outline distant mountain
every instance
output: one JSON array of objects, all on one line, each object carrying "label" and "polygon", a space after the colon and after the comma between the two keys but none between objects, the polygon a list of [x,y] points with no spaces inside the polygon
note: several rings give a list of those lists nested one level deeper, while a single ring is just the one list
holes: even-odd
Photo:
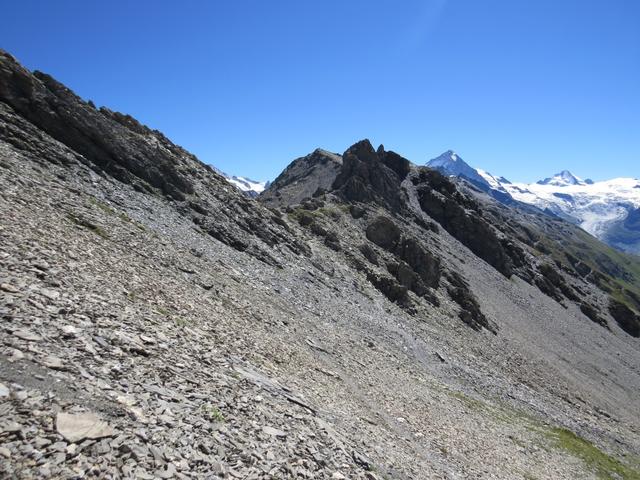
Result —
[{"label": "distant mountain", "polygon": [[260,196],[260,200],[267,205],[274,207],[294,203],[299,203],[305,199],[330,188],[337,176],[342,164],[342,156],[319,148],[309,154],[296,159],[270,184]]},{"label": "distant mountain", "polygon": [[256,181],[246,177],[231,175],[229,175],[214,166],[210,166],[214,171],[226,179],[230,183],[241,191],[247,196],[251,198],[255,198],[267,188],[268,188],[271,182],[267,181]]},{"label": "distant mountain", "polygon": [[564,170],[554,176],[535,182],[539,185],[549,185],[561,187],[567,186],[582,185],[590,185],[594,183],[593,181],[589,179],[583,180],[575,176],[567,170]]},{"label": "distant mountain", "polygon": [[513,198],[509,194],[503,185],[510,184],[508,180],[503,177],[496,177],[483,170],[473,168],[462,159],[458,154],[450,149],[439,156],[429,161],[426,166],[448,176],[453,176],[465,179],[481,190],[487,193],[499,201],[506,204],[513,202]]},{"label": "distant mountain", "polygon": [[578,225],[588,232],[612,246],[624,251],[640,254],[640,225],[636,220],[640,215],[640,181],[633,178],[618,178],[600,182],[584,181],[566,171],[540,182],[530,184],[518,183],[503,185],[513,198],[522,202],[529,203]]},{"label": "distant mountain", "polygon": [[222,175],[232,184],[238,188],[244,193],[249,196],[253,198],[257,197],[261,193],[269,186],[270,182],[268,181],[262,181],[262,182],[253,180],[245,177]]},{"label": "distant mountain", "polygon": [[491,187],[490,183],[475,169],[468,165],[458,154],[451,150],[448,150],[436,158],[428,162],[427,166],[446,174],[465,178],[470,181],[487,187]]},{"label": "distant mountain", "polygon": [[450,150],[427,163],[428,167],[433,168],[446,175],[463,178],[500,201],[507,204],[517,201],[533,205],[550,214],[564,219],[579,226],[596,237],[620,250],[640,255],[640,180],[632,178],[619,178],[594,183],[591,179],[582,179],[565,170],[552,176],[531,184],[510,182],[503,177],[496,177],[483,170],[472,167],[462,160],[460,156]]}]

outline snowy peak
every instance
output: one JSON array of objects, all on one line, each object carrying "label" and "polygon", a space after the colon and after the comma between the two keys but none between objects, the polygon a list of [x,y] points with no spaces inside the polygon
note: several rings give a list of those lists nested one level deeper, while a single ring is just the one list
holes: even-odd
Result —
[{"label": "snowy peak", "polygon": [[246,193],[253,192],[257,195],[261,193],[267,187],[269,182],[262,182],[253,180],[246,177],[232,176],[230,177],[226,177],[228,181],[244,192]]},{"label": "snowy peak", "polygon": [[440,168],[464,170],[469,169],[473,170],[458,154],[451,150],[447,150],[446,152],[435,158],[429,161],[427,164],[428,167],[436,169]]},{"label": "snowy peak", "polygon": [[437,170],[444,175],[462,177],[474,183],[482,185],[486,187],[491,187],[491,183],[487,181],[481,173],[466,163],[458,154],[451,150],[448,150],[439,156],[429,161],[426,165],[428,167]]},{"label": "snowy peak", "polygon": [[457,154],[453,150],[449,150],[438,157],[428,162],[426,166],[436,170],[445,175],[463,178],[502,203],[510,203],[514,200],[502,185],[511,183],[503,177],[495,177],[489,173],[483,170],[473,168],[468,164]]},{"label": "snowy peak", "polygon": [[571,172],[567,170],[563,170],[553,176],[537,182],[537,184],[542,185],[551,185],[561,187],[565,186],[580,185],[584,185],[590,184],[594,183],[589,179],[583,180],[578,177],[574,176]]}]

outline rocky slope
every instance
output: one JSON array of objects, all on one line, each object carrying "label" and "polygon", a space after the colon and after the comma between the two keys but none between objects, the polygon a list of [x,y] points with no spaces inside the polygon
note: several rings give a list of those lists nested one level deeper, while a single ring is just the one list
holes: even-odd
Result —
[{"label": "rocky slope", "polygon": [[548,213],[577,225],[604,242],[622,251],[640,255],[640,228],[637,221],[640,216],[640,180],[633,178],[620,178],[598,182],[589,179],[583,180],[565,170],[555,175],[531,184],[513,183],[503,177],[496,177],[485,171],[471,167],[453,152],[449,151],[427,163],[429,167],[436,169],[444,174],[463,178],[501,202],[510,205],[515,201],[533,205]]},{"label": "rocky slope", "polygon": [[[257,202],[247,198],[217,173],[158,133],[124,115],[89,105],[47,75],[25,71],[8,53],[0,54],[0,413],[0,475],[10,478],[424,478],[638,478],[640,351],[637,335],[638,264],[623,261],[604,245],[589,245],[569,223],[499,204],[479,190],[414,165],[396,154],[360,141],[340,156],[317,152],[291,166]],[[598,264],[571,252],[582,247],[599,250]]]}]

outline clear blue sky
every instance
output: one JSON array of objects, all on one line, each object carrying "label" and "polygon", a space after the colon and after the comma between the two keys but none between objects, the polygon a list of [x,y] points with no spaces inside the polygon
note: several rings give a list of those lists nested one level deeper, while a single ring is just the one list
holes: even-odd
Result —
[{"label": "clear blue sky", "polygon": [[290,161],[319,147],[340,152],[362,137],[400,153],[420,164],[448,149],[454,149],[471,164],[518,181],[538,180],[567,167],[579,176],[601,179],[616,176],[640,176],[640,1],[634,0],[306,0],[64,1],[21,0],[3,3],[0,45],[29,67],[50,73],[86,99],[132,115],[225,172],[267,179],[275,177]]}]

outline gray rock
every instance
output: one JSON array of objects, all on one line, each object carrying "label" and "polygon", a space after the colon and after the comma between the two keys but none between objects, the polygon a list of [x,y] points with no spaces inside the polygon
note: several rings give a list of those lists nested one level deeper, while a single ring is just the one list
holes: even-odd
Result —
[{"label": "gray rock", "polygon": [[56,431],[60,434],[69,442],[76,443],[86,439],[97,439],[111,436],[116,432],[107,423],[103,421],[96,415],[90,412],[77,414],[69,414],[60,412],[56,415]]},{"label": "gray rock", "polygon": [[14,330],[13,335],[23,340],[35,342],[38,342],[42,340],[42,337],[29,330],[23,328],[23,329]]},{"label": "gray rock", "polygon": [[283,438],[287,436],[287,433],[281,430],[268,426],[262,426],[262,431],[268,435]]}]

